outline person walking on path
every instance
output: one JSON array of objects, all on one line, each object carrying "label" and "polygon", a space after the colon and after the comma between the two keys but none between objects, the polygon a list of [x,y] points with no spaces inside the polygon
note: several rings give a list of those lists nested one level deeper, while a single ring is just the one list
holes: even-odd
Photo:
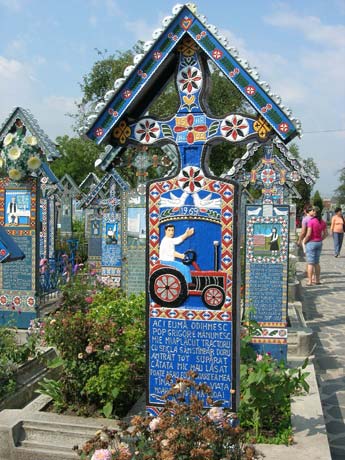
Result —
[{"label": "person walking on path", "polygon": [[[303,241],[307,233],[307,225],[310,220],[314,217],[314,212],[313,207],[312,205],[308,205],[304,207],[304,214],[302,220],[301,227],[301,231],[298,238],[297,245],[301,247],[302,248],[304,255],[305,253],[305,249]],[[308,276],[308,263],[306,266],[305,275]]]},{"label": "person walking on path", "polygon": [[302,219],[301,230],[299,237],[297,242],[298,246],[301,246],[304,239],[306,235],[307,231],[307,225],[308,221],[314,217],[313,212],[313,206],[311,205],[309,205],[305,207],[304,211],[304,215]]},{"label": "person walking on path", "polygon": [[[313,210],[313,217],[308,221],[307,226],[307,233],[304,239],[304,243],[306,248],[307,270],[308,281],[307,282],[307,286],[311,286],[312,284],[320,284],[320,258],[322,247],[322,242],[326,237],[328,235],[326,222],[322,220],[321,215],[320,209],[314,205]],[[313,283],[313,273],[315,273],[315,282]]]},{"label": "person walking on path", "polygon": [[342,214],[342,210],[340,207],[336,207],[338,208],[335,208],[335,213],[331,220],[330,234],[333,236],[334,248],[334,256],[337,257],[341,254],[340,253],[342,246],[344,235],[345,222],[344,218]]}]

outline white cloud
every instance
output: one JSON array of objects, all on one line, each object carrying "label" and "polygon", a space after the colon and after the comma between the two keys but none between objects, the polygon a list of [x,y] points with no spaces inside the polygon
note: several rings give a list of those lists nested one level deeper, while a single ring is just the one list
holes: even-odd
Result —
[{"label": "white cloud", "polygon": [[72,134],[71,125],[73,120],[65,114],[75,112],[74,98],[70,98],[62,96],[52,95],[42,98],[41,92],[41,85],[36,78],[30,65],[20,61],[0,56],[0,98],[1,102],[0,109],[0,124],[10,115],[13,110],[17,106],[29,109],[42,128],[53,141],[57,135]]},{"label": "white cloud", "polygon": [[304,84],[296,78],[291,78],[291,64],[286,58],[279,54],[258,50],[254,47],[249,50],[244,39],[236,36],[230,30],[223,29],[219,32],[227,38],[231,46],[235,47],[239,53],[239,57],[248,61],[251,68],[256,69],[261,77],[259,81],[267,81],[271,87],[272,92],[280,96],[285,104],[293,104],[308,97],[305,90]]},{"label": "white cloud", "polygon": [[155,27],[152,23],[148,23],[141,19],[140,20],[134,21],[126,21],[124,25],[126,29],[130,32],[131,32],[133,39],[133,45],[136,40],[141,40],[146,41],[153,40],[152,37],[152,33],[155,29],[160,27],[160,25],[157,20],[157,23]]},{"label": "white cloud", "polygon": [[52,140],[61,135],[67,134],[71,136],[73,134],[71,126],[73,123],[73,119],[67,114],[72,114],[76,112],[75,98],[71,98],[63,96],[53,95],[45,98],[37,106],[37,114],[36,116],[42,128]]},{"label": "white cloud", "polygon": [[31,68],[24,63],[14,59],[7,59],[0,55],[0,94],[1,106],[0,110],[9,105],[11,106],[16,104],[20,106],[20,101],[27,99],[26,95],[32,93],[33,89],[33,83],[31,71]]},{"label": "white cloud", "polygon": [[284,10],[265,17],[264,20],[268,23],[277,27],[283,27],[298,31],[304,35],[305,39],[309,41],[325,47],[338,48],[340,49],[345,47],[345,26],[341,24],[339,25],[331,25],[323,24],[320,18],[315,16],[302,16],[294,13],[286,8]]},{"label": "white cloud", "polygon": [[75,110],[75,99],[63,96],[59,96],[53,95],[48,97],[43,100],[43,105],[47,107],[48,110],[56,110],[68,112],[74,112]]},{"label": "white cloud", "polygon": [[219,34],[225,36],[228,40],[231,47],[237,48],[240,53],[248,51],[246,49],[246,47],[245,40],[240,37],[236,36],[233,32],[228,29],[222,28],[219,29]]},{"label": "white cloud", "polygon": [[256,67],[262,79],[270,84],[272,91],[280,96],[283,104],[291,108],[294,116],[301,120],[303,129],[306,133],[301,140],[295,140],[300,147],[302,157],[312,156],[320,171],[320,177],[314,188],[325,196],[331,196],[337,185],[337,175],[340,168],[344,166],[345,131],[329,132],[333,129],[345,129],[345,89],[344,80],[345,58],[345,25],[327,25],[324,20],[315,16],[304,16],[293,13],[288,5],[279,5],[279,11],[264,18],[266,22],[276,27],[283,41],[285,33],[293,32],[295,38],[290,47],[292,53],[270,53],[268,49],[254,43],[249,47],[244,39],[236,36],[229,30],[219,31],[228,38],[231,45],[237,48],[241,58],[248,60],[251,67]]}]

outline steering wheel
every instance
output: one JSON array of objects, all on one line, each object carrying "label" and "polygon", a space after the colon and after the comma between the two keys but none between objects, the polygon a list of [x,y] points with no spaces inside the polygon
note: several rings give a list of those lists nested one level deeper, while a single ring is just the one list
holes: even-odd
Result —
[{"label": "steering wheel", "polygon": [[193,250],[187,250],[186,252],[185,250],[183,261],[182,259],[183,264],[187,265],[191,265],[194,260],[195,262],[196,258],[196,252]]}]

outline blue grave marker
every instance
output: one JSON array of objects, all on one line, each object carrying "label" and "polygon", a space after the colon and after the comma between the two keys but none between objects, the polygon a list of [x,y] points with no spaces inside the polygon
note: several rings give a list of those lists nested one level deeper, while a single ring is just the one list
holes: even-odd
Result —
[{"label": "blue grave marker", "polygon": [[[196,16],[195,6],[190,4],[174,8],[174,17],[164,19],[164,29],[155,34],[155,40],[144,45],[145,55],[135,57],[135,66],[126,69],[126,78],[115,82],[115,89],[108,92],[104,100],[98,106],[99,113],[90,115],[87,136],[100,144],[108,141],[113,147],[99,163],[105,169],[111,167],[112,161],[130,144],[147,146],[173,144],[178,151],[179,165],[177,174],[152,182],[147,187],[147,352],[148,385],[147,408],[153,413],[159,413],[163,394],[168,388],[165,376],[183,377],[189,369],[197,369],[199,381],[209,383],[213,389],[215,398],[224,406],[236,410],[239,396],[238,371],[238,313],[239,290],[238,223],[239,195],[237,182],[212,176],[207,164],[211,144],[216,142],[243,143],[266,143],[276,135],[286,143],[299,133],[295,123],[260,85],[248,70],[233,54],[230,48],[216,35],[215,28],[206,24],[200,16]],[[207,60],[211,61],[250,103],[257,115],[229,114],[219,118],[208,113],[207,106],[208,71]],[[174,73],[180,102],[177,112],[168,119],[160,120],[151,115],[141,116]]]}]

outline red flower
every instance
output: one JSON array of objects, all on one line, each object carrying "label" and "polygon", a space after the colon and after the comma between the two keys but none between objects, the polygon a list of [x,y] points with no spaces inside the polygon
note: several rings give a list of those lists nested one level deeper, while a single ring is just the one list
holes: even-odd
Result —
[{"label": "red flower", "polygon": [[187,90],[188,94],[194,90],[198,90],[201,84],[202,80],[199,69],[191,67],[186,67],[188,68],[181,71],[181,76],[182,78],[178,81],[181,85],[181,90],[183,91]]}]

